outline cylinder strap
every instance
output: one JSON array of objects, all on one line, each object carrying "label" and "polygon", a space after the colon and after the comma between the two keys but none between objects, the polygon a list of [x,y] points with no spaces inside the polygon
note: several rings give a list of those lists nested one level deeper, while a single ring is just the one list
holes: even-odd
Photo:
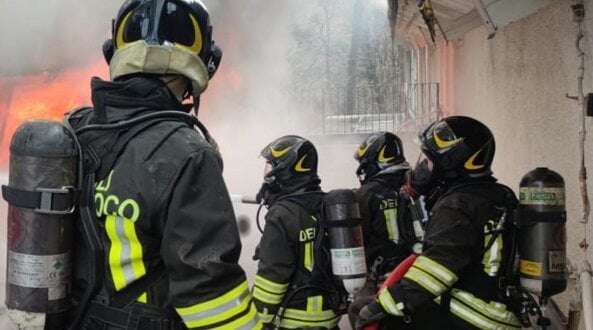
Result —
[{"label": "cylinder strap", "polygon": [[534,210],[526,209],[520,209],[517,216],[519,221],[518,222],[519,227],[533,225],[539,223],[557,223],[562,224],[567,222],[566,214],[565,211],[539,212]]},{"label": "cylinder strap", "polygon": [[361,224],[361,219],[349,219],[347,220],[340,220],[324,221],[322,222],[322,226],[326,228],[350,227],[354,227]]},{"label": "cylinder strap", "polygon": [[52,188],[38,188],[33,191],[23,190],[3,185],[2,192],[3,199],[7,201],[12,206],[22,208],[31,209],[38,213],[60,215],[69,214],[73,213],[77,202],[77,194],[74,187]]}]

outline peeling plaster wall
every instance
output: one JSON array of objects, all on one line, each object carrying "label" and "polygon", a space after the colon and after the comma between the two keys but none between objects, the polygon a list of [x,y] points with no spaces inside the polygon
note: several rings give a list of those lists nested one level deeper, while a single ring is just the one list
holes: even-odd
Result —
[{"label": "peeling plaster wall", "polygon": [[[433,72],[439,76],[436,80],[442,83],[453,85],[442,99],[450,106],[449,113],[473,116],[485,122],[494,132],[497,142],[497,154],[494,166],[495,173],[499,179],[516,190],[522,176],[533,168],[544,166],[559,172],[564,177],[567,186],[568,234],[569,259],[578,263],[584,255],[577,246],[584,236],[582,225],[578,223],[581,217],[581,205],[578,181],[579,161],[578,145],[579,109],[576,102],[566,98],[565,93],[575,95],[577,86],[576,78],[578,65],[575,45],[576,25],[573,21],[569,0],[560,0],[554,4],[499,30],[494,39],[488,40],[486,28],[476,29],[465,35],[463,39],[435,49],[432,55]],[[593,49],[591,42],[593,38],[593,1],[585,0],[587,13],[585,49],[587,53],[586,64],[585,92],[593,92],[593,65],[591,56]],[[587,119],[587,126],[590,131],[587,150],[593,146],[593,119]],[[587,160],[590,172],[593,173],[593,153],[588,151]],[[566,303],[568,294],[564,294],[562,301]],[[589,192],[593,193],[593,185],[589,184]],[[442,56],[453,56],[445,61]],[[442,75],[450,71],[453,75]]]}]

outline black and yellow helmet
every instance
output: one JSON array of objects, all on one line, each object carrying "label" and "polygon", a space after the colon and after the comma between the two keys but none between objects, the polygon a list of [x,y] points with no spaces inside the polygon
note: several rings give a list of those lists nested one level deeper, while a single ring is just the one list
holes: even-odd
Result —
[{"label": "black and yellow helmet", "polygon": [[266,159],[269,167],[266,171],[264,179],[267,183],[277,185],[280,190],[287,191],[304,187],[311,183],[319,184],[319,179],[317,174],[318,160],[317,152],[313,144],[308,140],[298,136],[292,135],[288,135],[277,139],[265,147],[261,152],[261,156]]},{"label": "black and yellow helmet", "polygon": [[419,137],[423,153],[434,163],[434,172],[445,178],[453,178],[461,176],[478,177],[491,175],[491,165],[493,161],[495,152],[495,142],[494,137],[489,128],[479,121],[470,117],[460,116],[454,116],[433,122]]},{"label": "black and yellow helmet", "polygon": [[356,172],[361,182],[363,182],[387,169],[405,162],[406,160],[404,155],[403,146],[401,139],[393,133],[387,132],[378,132],[367,137],[358,148],[354,155],[355,160],[359,161],[359,166]]},{"label": "black and yellow helmet", "polygon": [[208,11],[204,4],[199,0],[127,0],[121,7],[116,17],[113,21],[112,36],[104,45],[103,50],[107,61],[110,65],[112,79],[129,74],[139,73],[160,74],[180,74],[195,82],[194,87],[203,90],[207,84],[207,80],[213,76],[217,69],[223,53],[215,44],[212,37],[212,28]]}]

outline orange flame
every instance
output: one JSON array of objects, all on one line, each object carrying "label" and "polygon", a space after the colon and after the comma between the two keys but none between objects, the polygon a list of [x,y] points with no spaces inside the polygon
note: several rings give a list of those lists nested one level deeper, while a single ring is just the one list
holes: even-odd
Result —
[{"label": "orange flame", "polygon": [[[66,69],[58,73],[46,73],[16,77],[0,77],[0,168],[6,167],[9,157],[9,149],[12,136],[17,128],[26,121],[37,119],[62,121],[64,113],[83,105],[91,105],[90,88],[90,80],[92,76],[108,77],[108,68],[103,59],[92,61],[86,66]],[[205,108],[222,107],[218,102],[226,99],[231,95],[236,96],[242,88],[243,83],[241,75],[232,65],[226,65],[218,72],[205,97],[207,99]]]},{"label": "orange flame", "polygon": [[4,78],[0,77],[0,126],[0,142],[1,146],[0,161],[0,166],[6,166],[11,138],[15,130],[24,122],[28,120],[38,119],[62,121],[63,114],[81,105],[90,105],[90,76],[108,77],[108,69],[103,60],[98,60],[84,67],[70,68],[56,74],[48,73],[27,76]]}]

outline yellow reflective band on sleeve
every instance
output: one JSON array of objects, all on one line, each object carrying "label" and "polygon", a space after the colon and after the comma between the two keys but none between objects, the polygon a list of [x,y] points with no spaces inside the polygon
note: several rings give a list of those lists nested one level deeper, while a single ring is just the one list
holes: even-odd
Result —
[{"label": "yellow reflective band on sleeve", "polygon": [[291,309],[289,308],[284,311],[284,318],[288,318],[290,319],[297,320],[305,322],[325,322],[329,320],[333,320],[336,316],[332,310],[320,311],[313,312],[311,311],[306,311],[295,309]]},{"label": "yellow reflective band on sleeve", "polygon": [[403,277],[416,283],[428,291],[435,296],[440,296],[443,292],[447,291],[448,287],[433,277],[422,270],[416,267],[412,266]]},{"label": "yellow reflective band on sleeve", "polygon": [[281,321],[280,328],[289,329],[317,328],[332,329],[336,327],[339,321],[340,317],[336,316],[334,319],[323,321],[310,322],[306,322],[285,318]]},{"label": "yellow reflective band on sleeve", "polygon": [[397,209],[393,208],[389,208],[391,209],[386,209],[385,208],[384,213],[388,235],[388,238],[392,241],[397,244],[399,241],[399,230],[397,222]]},{"label": "yellow reflective band on sleeve", "polygon": [[287,291],[289,284],[287,283],[284,284],[275,282],[271,280],[267,279],[260,275],[256,275],[255,281],[255,285],[256,285],[271,293],[282,294],[283,294]]},{"label": "yellow reflective band on sleeve", "polygon": [[[497,275],[501,265],[503,244],[503,240],[501,235],[497,235],[497,237],[489,249],[485,253],[482,262],[484,266],[484,270],[489,276],[493,277]],[[493,236],[489,234],[485,236],[484,244],[486,248]]]},{"label": "yellow reflective band on sleeve", "polygon": [[266,304],[275,305],[279,304],[281,303],[284,296],[284,294],[276,294],[268,292],[262,289],[256,285],[253,290],[253,295],[254,299],[255,299],[262,302]]},{"label": "yellow reflective band on sleeve", "polygon": [[396,303],[389,291],[390,290],[384,289],[379,295],[378,300],[379,298],[379,302],[384,309],[390,314],[394,315],[395,316],[404,316],[403,311],[404,306],[403,303]]},{"label": "yellow reflective band on sleeve", "polygon": [[340,317],[330,310],[325,311],[311,312],[295,309],[289,309],[284,310],[284,316],[280,323],[280,328],[292,329],[311,328],[323,328],[332,329],[336,327],[339,321]]},{"label": "yellow reflective band on sleeve", "polygon": [[261,320],[259,320],[256,309],[251,303],[250,305],[249,312],[243,316],[233,321],[218,327],[212,328],[214,330],[259,330],[263,329],[263,324]]},{"label": "yellow reflective band on sleeve", "polygon": [[228,292],[214,299],[199,303],[195,305],[187,307],[174,308],[181,317],[188,328],[197,327],[202,327],[212,325],[234,317],[250,308],[251,298],[246,280],[239,285]]},{"label": "yellow reflective band on sleeve", "polygon": [[[115,290],[119,291],[146,274],[146,269],[143,260],[143,249],[136,232],[134,222],[130,219],[114,215],[106,215],[105,229],[110,242],[108,256],[109,262],[109,266]],[[138,298],[138,302],[146,302],[146,295],[144,294]]]},{"label": "yellow reflective band on sleeve", "polygon": [[303,264],[306,269],[311,272],[313,269],[313,264],[314,260],[313,253],[313,243],[312,241],[304,244],[304,259]]},{"label": "yellow reflective band on sleeve", "polygon": [[[451,311],[454,312],[453,303],[455,300],[456,304],[455,309],[460,314],[459,317],[473,324],[482,323],[480,324],[493,323],[497,326],[495,327],[486,329],[513,329],[520,328],[521,325],[515,314],[508,310],[505,305],[497,302],[492,302],[488,303],[483,300],[476,297],[470,293],[456,289],[451,290]],[[469,321],[471,319],[473,323]]]},{"label": "yellow reflective band on sleeve", "polygon": [[452,286],[458,279],[455,273],[451,271],[446,267],[431,259],[425,256],[420,256],[415,260],[414,265],[428,273],[436,278],[448,286]]},{"label": "yellow reflective band on sleeve", "polygon": [[336,327],[339,321],[340,317],[335,314],[333,310],[323,310],[323,296],[319,295],[315,296],[307,297],[307,305],[306,310],[303,310],[288,308],[284,311],[282,319],[280,323],[281,328],[291,329],[312,328],[324,328],[331,329]]}]

